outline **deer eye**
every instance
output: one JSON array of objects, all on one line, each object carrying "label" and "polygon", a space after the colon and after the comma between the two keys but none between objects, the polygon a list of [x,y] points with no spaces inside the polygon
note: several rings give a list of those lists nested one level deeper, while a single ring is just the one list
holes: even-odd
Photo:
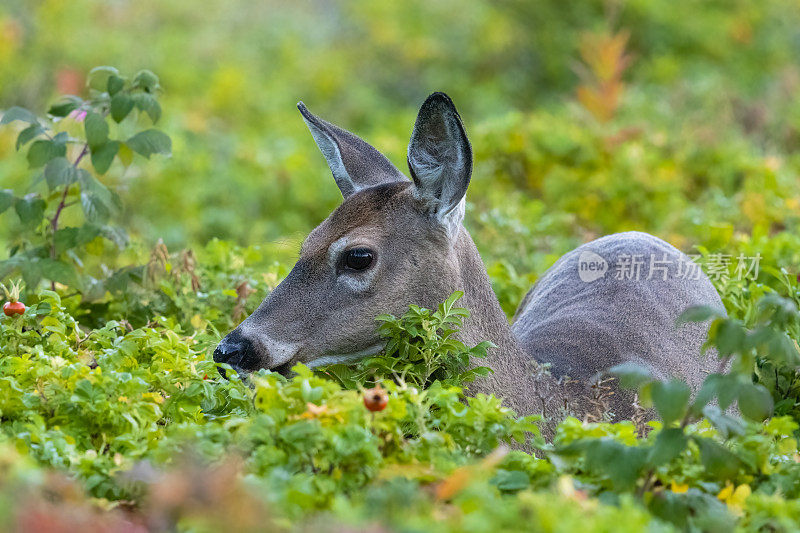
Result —
[{"label": "deer eye", "polygon": [[355,248],[346,251],[344,254],[344,264],[346,268],[354,270],[363,270],[369,267],[373,260],[374,255],[371,249],[363,248]]}]

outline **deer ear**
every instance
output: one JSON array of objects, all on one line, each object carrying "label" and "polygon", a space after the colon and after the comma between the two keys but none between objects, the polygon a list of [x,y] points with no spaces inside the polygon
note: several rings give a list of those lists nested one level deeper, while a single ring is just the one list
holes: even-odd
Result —
[{"label": "deer ear", "polygon": [[408,149],[408,165],[419,196],[427,201],[434,216],[449,230],[456,231],[463,219],[465,194],[472,174],[472,150],[459,115],[451,99],[445,93],[437,92],[429,96],[420,108]]},{"label": "deer ear", "polygon": [[347,198],[360,190],[385,183],[408,180],[384,155],[357,136],[313,115],[301,101],[297,106],[317,145],[326,159],[335,180],[344,198]]}]

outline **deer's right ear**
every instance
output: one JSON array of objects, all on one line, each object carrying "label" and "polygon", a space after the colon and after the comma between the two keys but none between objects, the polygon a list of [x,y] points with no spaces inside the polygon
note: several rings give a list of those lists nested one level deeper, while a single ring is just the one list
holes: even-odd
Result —
[{"label": "deer's right ear", "polygon": [[384,156],[380,152],[357,136],[313,115],[301,101],[297,106],[315,141],[325,158],[336,182],[344,198],[348,197],[362,189],[390,182],[407,181],[406,177]]},{"label": "deer's right ear", "polygon": [[451,99],[444,93],[438,92],[430,95],[422,105],[418,114],[408,149],[408,165],[419,196],[428,204],[431,214],[452,234],[457,233],[464,215],[464,201],[472,170],[472,149],[458,113]]}]

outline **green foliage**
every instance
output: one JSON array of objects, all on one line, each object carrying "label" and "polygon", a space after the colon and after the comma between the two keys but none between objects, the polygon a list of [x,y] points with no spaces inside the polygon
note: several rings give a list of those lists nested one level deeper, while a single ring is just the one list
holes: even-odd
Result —
[{"label": "green foliage", "polygon": [[[565,525],[582,516],[601,529],[605,519],[618,511],[636,516],[635,527],[730,528],[738,521],[792,524],[796,514],[790,504],[774,500],[777,493],[793,499],[797,495],[797,421],[785,415],[761,422],[763,400],[738,373],[739,362],[732,360],[732,372],[711,375],[698,398],[690,399],[683,383],[653,381],[646,372],[630,366],[620,369],[626,384],[639,386],[640,398],[653,403],[666,422],[652,422],[647,436],[641,436],[633,423],[589,424],[570,418],[559,424],[551,446],[540,440],[535,417],[517,419],[497,398],[483,395],[466,399],[457,384],[461,370],[444,362],[467,348],[451,340],[465,311],[456,308],[457,292],[435,312],[414,307],[401,318],[383,317],[384,333],[398,354],[430,354],[433,365],[402,359],[391,371],[402,379],[381,381],[389,394],[388,408],[375,414],[365,409],[359,388],[384,374],[388,360],[356,368],[348,389],[328,375],[297,366],[292,380],[264,370],[250,376],[252,388],[245,385],[226,367],[231,380],[221,378],[207,353],[219,336],[206,329],[211,322],[199,323],[190,336],[174,318],[164,317],[137,330],[115,320],[88,332],[81,328],[56,292],[42,290],[23,316],[0,318],[0,439],[37,463],[71,474],[90,495],[111,501],[142,500],[160,490],[161,477],[136,473],[178,467],[185,451],[192,450],[201,473],[233,451],[244,458],[242,470],[260,489],[264,502],[289,519],[316,522],[320,511],[348,524],[374,519],[389,524],[398,516],[393,505],[375,509],[374,504],[403,493],[408,507],[402,523],[425,525],[444,507],[458,509],[449,528],[473,527],[496,520],[513,524],[533,512],[545,529],[554,517],[536,502],[552,497],[569,513]],[[784,299],[766,301],[761,332],[796,318]],[[503,452],[503,443],[527,442],[541,449],[539,459],[521,451]],[[715,387],[717,405],[711,405],[708,391],[721,380],[737,385],[734,393]],[[736,401],[750,422],[719,409]],[[45,482],[17,480],[29,490],[52,491]],[[740,339],[750,336],[769,347],[769,336],[748,331]],[[211,271],[200,271],[200,284],[213,284]],[[419,498],[423,490],[433,490],[437,498]],[[774,520],[764,510],[777,506]],[[736,322],[730,318],[719,318],[719,324]],[[711,336],[716,346],[727,341]],[[741,357],[741,345],[730,352]]]},{"label": "green foliage", "polygon": [[[262,6],[242,0],[208,0],[201,11],[191,2],[25,2],[14,0],[0,5],[0,245],[0,280],[26,278],[26,314],[0,318],[0,529],[123,530],[145,524],[150,530],[295,529],[626,531],[798,530],[799,425],[800,173],[796,51],[800,13],[789,0],[696,3],[687,1],[581,2],[332,2],[323,11],[302,3]],[[462,384],[488,371],[476,366],[490,345],[466,346],[456,336],[466,312],[453,297],[433,311],[416,307],[378,323],[388,349],[357,364],[313,372],[300,366],[293,380],[263,371],[246,383],[220,378],[209,352],[287,274],[302,236],[339,204],[340,196],[292,104],[301,97],[322,115],[372,141],[402,168],[410,125],[420,101],[432,90],[448,90],[459,106],[475,150],[475,168],[468,196],[467,224],[483,256],[504,311],[510,316],[531,284],[568,249],[599,235],[634,229],[656,233],[709,266],[713,259],[730,259],[713,277],[729,316],[690,309],[684,319],[711,321],[710,343],[721,363],[695,396],[679,381],[656,381],[644,368],[618,367],[620,379],[661,422],[594,424],[566,418],[551,444],[540,440],[535,417],[519,419],[492,396],[464,397]],[[389,392],[387,409],[373,414],[364,408],[360,390],[377,382]],[[735,258],[759,254],[761,269],[738,277]]]},{"label": "green foliage", "polygon": [[[49,281],[54,289],[57,282],[86,292],[87,284],[97,281],[85,264],[87,257],[85,246],[96,239],[105,238],[122,250],[127,244],[127,234],[120,228],[109,224],[110,220],[122,207],[118,193],[107,183],[101,182],[97,177],[107,173],[116,159],[126,166],[130,164],[134,151],[148,158],[155,153],[169,155],[171,151],[171,140],[165,133],[151,128],[134,134],[125,140],[112,139],[108,120],[109,114],[116,123],[123,123],[135,106],[155,123],[162,112],[154,96],[159,89],[158,78],[149,71],[141,71],[131,81],[124,79],[114,67],[98,67],[90,71],[87,83],[91,95],[87,100],[73,95],[65,96],[48,110],[49,120],[39,119],[33,112],[20,107],[12,107],[3,114],[0,125],[21,122],[28,125],[18,133],[15,146],[18,151],[28,145],[27,160],[31,169],[43,168],[42,173],[35,173],[30,189],[41,189],[16,198],[11,191],[5,191],[0,202],[1,212],[13,204],[21,224],[27,230],[11,250],[8,259],[0,262],[0,277],[20,273],[31,288],[37,286],[42,279]],[[138,128],[132,121],[114,128],[114,133],[121,138]],[[81,206],[83,217],[76,220],[70,207]],[[74,226],[64,227],[63,220],[72,215]],[[94,174],[80,164],[85,160],[90,161]]]},{"label": "green foliage", "polygon": [[[535,418],[517,419],[497,398],[480,395],[463,403],[460,388],[436,382],[427,389],[389,383],[389,408],[373,416],[364,406],[361,392],[347,389],[299,365],[292,381],[266,371],[252,376],[254,390],[243,385],[237,378],[223,379],[206,355],[209,344],[219,337],[198,332],[188,338],[174,321],[164,318],[151,325],[132,330],[115,321],[85,334],[55,292],[43,291],[22,318],[0,320],[0,416],[4,438],[37,462],[71,472],[93,496],[116,501],[141,494],[141,488],[127,481],[123,473],[145,460],[168,461],[187,445],[198,448],[208,460],[222,457],[233,446],[248,457],[248,470],[269,482],[275,497],[283,499],[288,516],[330,506],[336,495],[363,487],[392,465],[429,465],[422,478],[438,477],[474,457],[480,457],[511,439],[524,443],[527,433],[539,434]],[[454,300],[444,306],[450,317]]]},{"label": "green foliage", "polygon": [[383,378],[393,379],[398,383],[423,388],[438,380],[443,384],[457,386],[472,381],[480,376],[485,376],[491,371],[488,367],[476,366],[470,368],[470,362],[487,356],[487,351],[495,346],[488,340],[470,348],[454,336],[462,324],[462,319],[469,317],[469,310],[454,307],[456,301],[463,296],[463,292],[457,291],[433,312],[414,305],[400,318],[389,315],[378,315],[377,320],[381,322],[378,331],[388,342],[379,355],[367,357],[351,365],[331,365],[320,370],[325,374],[331,376],[349,388],[368,382],[376,383]]},{"label": "green foliage", "polygon": [[[196,423],[247,415],[251,409],[248,391],[237,381],[224,381],[217,377],[216,367],[197,347],[203,340],[181,338],[174,330],[181,331],[173,324],[159,324],[152,327],[129,331],[120,323],[112,321],[88,334],[82,331],[75,319],[66,313],[57,294],[46,290],[40,294],[38,303],[30,306],[22,318],[0,322],[0,418],[4,434],[39,462],[72,470],[84,480],[86,488],[99,497],[119,499],[125,494],[110,477],[128,462],[143,456],[165,436],[169,424]],[[215,378],[213,384],[207,381],[209,375]]]}]

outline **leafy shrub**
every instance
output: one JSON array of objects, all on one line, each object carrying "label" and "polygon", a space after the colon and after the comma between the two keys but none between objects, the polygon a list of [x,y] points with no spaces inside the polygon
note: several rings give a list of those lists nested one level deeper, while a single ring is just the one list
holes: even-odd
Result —
[{"label": "leafy shrub", "polygon": [[[123,229],[107,224],[112,215],[121,209],[120,196],[97,178],[107,172],[116,159],[126,166],[130,165],[136,152],[147,158],[154,154],[171,154],[171,140],[166,134],[152,127],[133,134],[130,122],[124,123],[134,109],[148,116],[153,124],[161,117],[161,108],[155,97],[160,90],[159,79],[149,71],[139,71],[132,80],[125,79],[113,67],[97,67],[91,71],[87,83],[92,95],[88,100],[72,95],[51,106],[48,112],[53,122],[41,120],[29,110],[19,107],[7,109],[0,120],[0,126],[14,122],[22,122],[27,126],[18,133],[16,144],[18,150],[28,145],[27,160],[31,169],[43,168],[43,172],[34,176],[31,189],[42,189],[46,184],[46,192],[32,192],[18,198],[9,190],[0,191],[0,213],[13,206],[20,223],[30,231],[14,245],[7,260],[0,262],[0,277],[19,272],[30,287],[35,287],[42,279],[76,288],[87,294],[104,291],[104,286],[89,288],[91,283],[99,283],[85,272],[86,246],[103,237],[122,249],[129,238]],[[81,205],[83,216],[83,224],[67,227],[62,226],[71,206]],[[109,118],[118,136],[129,135],[124,141],[110,138]],[[90,161],[95,174],[80,166],[83,160]]]},{"label": "leafy shrub", "polygon": [[111,479],[112,475],[148,453],[167,433],[170,424],[195,423],[246,415],[251,411],[250,395],[240,382],[219,380],[215,365],[196,349],[197,340],[181,337],[167,326],[169,321],[130,332],[119,322],[110,322],[101,328],[85,334],[74,318],[66,313],[57,294],[46,290],[21,319],[0,321],[0,416],[3,432],[32,457],[44,464],[71,470],[85,481],[86,488],[99,497],[121,499],[125,494]]},{"label": "leafy shrub", "polygon": [[[0,172],[3,176],[1,240],[8,251],[0,276],[26,277],[28,311],[21,318],[0,317],[0,529],[41,529],[56,523],[71,529],[221,530],[372,528],[414,530],[751,530],[798,530],[798,320],[800,256],[795,48],[797,11],[784,0],[726,5],[660,1],[627,3],[619,12],[601,2],[470,4],[344,2],[319,12],[299,4],[267,10],[272,24],[258,24],[265,12],[251,3],[210,1],[201,12],[188,3],[135,2],[101,7],[95,0],[44,3],[32,10],[14,1],[0,9],[0,104],[5,109],[0,130]],[[284,277],[299,240],[340,198],[327,174],[292,106],[299,85],[325,116],[360,133],[402,163],[410,118],[427,89],[451,90],[462,111],[477,155],[466,222],[484,257],[503,308],[510,317],[525,291],[565,251],[600,234],[638,228],[702,255],[761,255],[763,268],[750,279],[714,278],[730,317],[714,319],[710,342],[724,358],[697,398],[678,382],[658,382],[630,367],[626,375],[661,421],[590,424],[564,419],[552,444],[538,439],[535,416],[519,420],[494,397],[464,398],[459,386],[484,370],[466,366],[489,346],[465,346],[456,339],[462,312],[451,299],[437,310],[414,308],[401,317],[382,317],[390,350],[355,366],[314,373],[302,367],[291,381],[264,371],[247,383],[219,378],[209,350]],[[108,67],[90,72],[89,87],[64,90],[66,77],[82,78],[98,55],[117,57],[129,72],[151,63],[170,90],[145,71],[127,80]],[[161,135],[153,145],[133,140],[160,120],[160,101],[170,109],[163,122],[175,141],[173,159],[130,157],[168,149]],[[364,409],[360,389],[379,381],[391,396],[386,410],[373,414]],[[588,35],[618,35],[598,41],[605,55],[583,46],[586,71],[570,72]],[[41,110],[57,85],[60,98],[46,121],[11,105]],[[537,455],[504,448],[525,439]],[[243,248],[212,236],[260,244]],[[177,45],[200,54],[174,54]],[[209,55],[227,60],[210,68]]]},{"label": "leafy shrub", "polygon": [[486,358],[488,349],[495,347],[488,340],[468,349],[455,335],[462,324],[462,319],[469,316],[469,310],[454,307],[456,301],[463,296],[463,292],[457,291],[433,312],[414,305],[400,318],[389,315],[380,315],[376,318],[381,323],[377,330],[388,342],[380,354],[363,359],[352,365],[332,365],[322,369],[323,373],[333,377],[349,388],[386,378],[392,379],[401,384],[424,388],[438,380],[444,385],[457,386],[488,374],[490,368],[478,366],[469,368],[472,358]]},{"label": "leafy shrub", "polygon": [[[337,494],[361,488],[391,464],[431,464],[428,476],[437,476],[512,439],[524,442],[526,432],[538,433],[534,418],[518,419],[495,398],[481,395],[464,402],[459,388],[436,381],[429,389],[386,383],[390,395],[389,408],[372,416],[364,407],[361,394],[297,366],[298,376],[290,380],[266,371],[251,376],[256,388],[245,387],[237,378],[223,379],[207,354],[208,338],[202,334],[184,337],[175,321],[164,318],[142,328],[130,330],[116,321],[85,334],[74,318],[67,313],[57,293],[44,290],[21,318],[4,317],[0,322],[0,418],[4,437],[36,461],[71,473],[81,479],[84,486],[93,496],[116,501],[141,494],[141,488],[127,481],[124,473],[144,461],[168,462],[188,447],[196,448],[206,459],[220,459],[232,446],[247,457],[248,470],[271,483],[272,493],[283,500],[287,514],[329,506]],[[435,334],[423,343],[404,331],[394,338],[399,350],[439,350],[451,345]],[[440,318],[444,324],[453,324],[453,298]],[[426,310],[416,309],[407,316],[434,316]]]},{"label": "leafy shrub", "polygon": [[[263,495],[247,505],[313,524],[320,509],[347,523],[376,520],[389,526],[398,515],[387,502],[377,511],[374,504],[387,498],[405,498],[410,510],[403,523],[430,524],[431,516],[455,506],[447,527],[479,529],[495,519],[510,525],[533,512],[545,529],[558,516],[540,505],[553,496],[570,514],[564,525],[581,516],[598,527],[623,510],[662,527],[731,527],[740,515],[755,523],[789,524],[795,515],[790,503],[776,503],[775,494],[794,497],[800,470],[792,457],[797,454],[797,421],[787,416],[758,421],[765,416],[763,387],[742,379],[749,375],[743,358],[751,346],[756,350],[782,346],[785,326],[796,320],[797,310],[775,297],[764,301],[761,327],[752,330],[737,329],[737,319],[716,319],[711,338],[722,357],[734,357],[732,374],[711,375],[703,391],[691,404],[680,382],[655,382],[635,369],[626,369],[625,377],[640,386],[640,398],[652,401],[662,420],[643,438],[632,423],[587,424],[568,418],[558,428],[552,446],[539,441],[535,418],[515,419],[498,399],[485,396],[464,399],[458,387],[446,384],[460,375],[442,363],[465,347],[448,342],[463,312],[454,307],[458,293],[435,312],[414,308],[401,318],[382,317],[393,325],[386,331],[400,354],[434,351],[444,381],[434,380],[427,389],[412,384],[429,380],[431,366],[399,358],[403,380],[383,379],[391,399],[386,410],[370,414],[360,392],[298,365],[291,380],[265,370],[251,376],[254,388],[221,378],[207,355],[210,338],[198,332],[188,338],[168,318],[132,331],[115,321],[86,334],[66,311],[56,292],[43,291],[22,317],[0,319],[1,438],[41,465],[48,465],[78,478],[92,496],[113,500],[147,501],[165,474],[145,474],[178,467],[188,450],[196,457],[194,470],[215,479],[207,463],[218,462],[232,452],[244,457],[243,470]],[[542,450],[540,459],[519,451],[504,454],[501,445],[531,435]],[[385,369],[388,360],[364,366],[359,374],[366,382],[376,378],[365,369]],[[720,409],[735,400],[752,422]],[[144,505],[138,519],[153,519],[160,512]],[[49,490],[45,481],[23,481],[32,490]],[[424,486],[436,491],[437,499],[419,498]],[[186,515],[194,500],[177,503]],[[767,519],[765,510],[775,508],[780,518]],[[205,523],[212,518],[201,511],[193,518]],[[770,360],[784,352],[764,351]],[[708,404],[713,388],[718,406]]]}]

